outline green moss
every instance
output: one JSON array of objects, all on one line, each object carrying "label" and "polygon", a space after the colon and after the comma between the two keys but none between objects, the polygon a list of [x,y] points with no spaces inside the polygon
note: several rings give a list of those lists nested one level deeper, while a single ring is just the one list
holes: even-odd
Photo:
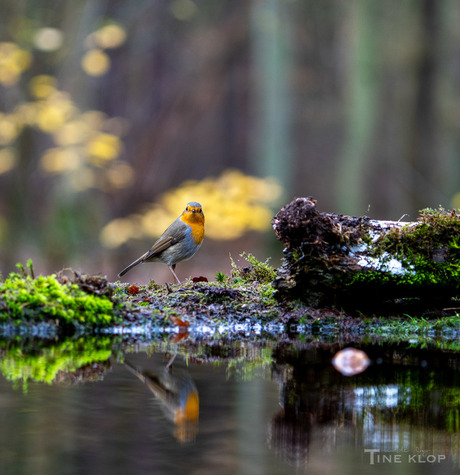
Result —
[{"label": "green moss", "polygon": [[152,279],[149,283],[148,285],[148,289],[152,290],[156,290],[161,287]]},{"label": "green moss", "polygon": [[224,273],[219,271],[216,274],[216,281],[220,283],[224,283],[226,279],[226,277]]},{"label": "green moss", "polygon": [[30,262],[29,269],[32,275],[26,275],[24,267],[20,265],[18,267],[21,273],[11,273],[7,279],[0,285],[0,322],[13,322],[17,323],[34,322],[49,320],[56,320],[59,324],[72,325],[105,325],[113,323],[119,320],[117,316],[119,312],[109,295],[97,295],[83,290],[75,283],[69,282],[61,283],[55,275],[33,277],[33,269]]},{"label": "green moss", "polygon": [[274,297],[274,289],[271,283],[263,283],[265,284],[260,284],[258,290],[260,297],[260,298],[264,305],[268,306],[273,305],[274,307],[277,303],[277,301]]},{"label": "green moss", "polygon": [[437,210],[427,209],[422,211],[418,223],[407,225],[401,228],[394,228],[382,236],[370,250],[370,255],[379,258],[382,263],[394,257],[400,261],[405,270],[404,274],[396,274],[380,270],[364,271],[354,275],[346,285],[352,285],[359,283],[382,285],[390,284],[400,286],[426,286],[441,285],[445,288],[460,290],[460,216],[454,212],[448,212],[441,208]]},{"label": "green moss", "polygon": [[[437,210],[427,209],[421,211],[419,221],[416,225],[412,224],[407,225],[401,228],[394,228],[379,240],[373,250],[374,255],[381,255],[386,251],[394,256],[399,256],[407,261],[412,262],[418,257],[432,260],[434,258],[441,259],[449,262],[460,259],[459,251],[460,235],[460,215],[452,211],[445,211],[442,207]],[[446,253],[436,257],[436,252],[446,246]]]},{"label": "green moss", "polygon": [[260,262],[250,253],[243,252],[240,256],[248,262],[249,266],[242,267],[238,267],[231,257],[232,269],[233,267],[232,275],[235,280],[240,279],[240,282],[246,282],[257,281],[263,283],[270,283],[275,279],[276,273],[274,269],[268,264],[269,258],[264,262]]},{"label": "green moss", "polygon": [[387,285],[406,287],[406,286],[419,287],[430,287],[440,285],[444,290],[460,291],[460,266],[455,263],[437,263],[418,256],[410,264],[411,268],[404,274],[391,274],[393,273],[377,270],[367,270],[353,275],[349,281],[344,284],[350,286],[354,285],[358,283],[380,286],[383,288]]}]

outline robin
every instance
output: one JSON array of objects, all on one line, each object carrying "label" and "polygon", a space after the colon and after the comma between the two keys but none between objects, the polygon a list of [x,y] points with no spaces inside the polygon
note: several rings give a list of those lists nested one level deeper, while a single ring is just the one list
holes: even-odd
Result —
[{"label": "robin", "polygon": [[189,202],[184,211],[165,231],[148,251],[121,271],[117,276],[121,277],[138,264],[146,262],[161,262],[168,265],[171,271],[178,283],[181,283],[174,270],[177,262],[189,259],[194,255],[201,246],[204,236],[204,222],[205,220],[201,205],[196,202]]}]

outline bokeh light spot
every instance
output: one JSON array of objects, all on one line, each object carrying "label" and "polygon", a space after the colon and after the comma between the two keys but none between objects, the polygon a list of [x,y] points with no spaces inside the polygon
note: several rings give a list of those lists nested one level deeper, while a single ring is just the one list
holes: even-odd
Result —
[{"label": "bokeh light spot", "polygon": [[94,36],[94,40],[100,48],[116,48],[122,45],[126,40],[126,33],[124,29],[119,25],[115,24],[110,24],[101,28],[93,34]]},{"label": "bokeh light spot", "polygon": [[93,139],[89,141],[86,147],[86,150],[93,164],[100,166],[104,164],[104,162],[115,159],[119,154],[121,150],[121,140],[116,135],[105,133],[100,133],[95,135]]},{"label": "bokeh light spot", "polygon": [[42,99],[48,97],[56,91],[56,87],[57,81],[54,77],[47,75],[39,75],[32,78],[29,83],[29,89],[32,95],[36,98]]},{"label": "bokeh light spot", "polygon": [[452,208],[456,209],[460,209],[460,192],[458,192],[452,197],[451,204]]},{"label": "bokeh light spot", "polygon": [[70,183],[73,189],[79,192],[84,191],[92,187],[95,187],[96,183],[96,177],[94,171],[88,167],[79,167],[76,171],[71,173],[70,177]]},{"label": "bokeh light spot", "polygon": [[83,142],[90,134],[91,130],[85,122],[81,120],[73,120],[75,121],[70,121],[64,124],[53,134],[53,138],[56,144],[56,145],[63,146],[75,145]]},{"label": "bokeh light spot", "polygon": [[21,74],[31,65],[32,57],[29,52],[23,49],[19,48],[16,44],[8,42],[0,42],[0,84],[8,87],[16,84],[19,80]]},{"label": "bokeh light spot", "polygon": [[197,11],[197,7],[195,3],[191,0],[175,0],[171,2],[170,9],[173,16],[177,19],[181,21],[186,21],[191,20]]},{"label": "bokeh light spot", "polygon": [[101,241],[104,246],[108,248],[114,248],[118,247],[127,241],[136,233],[136,229],[138,229],[137,223],[135,219],[118,218],[110,222],[103,230],[101,234]]},{"label": "bokeh light spot", "polygon": [[50,52],[57,50],[62,46],[64,37],[62,31],[55,28],[45,27],[37,30],[33,38],[33,41],[36,48],[43,51]]},{"label": "bokeh light spot", "polygon": [[16,138],[19,131],[18,124],[13,116],[0,113],[0,145],[6,145],[12,142]]},{"label": "bokeh light spot", "polygon": [[67,93],[57,91],[44,100],[37,103],[36,116],[36,125],[43,131],[48,133],[53,132],[63,125],[65,123],[75,114],[77,110]]},{"label": "bokeh light spot", "polygon": [[8,172],[13,169],[16,164],[17,158],[14,150],[10,148],[2,148],[4,149],[0,149],[0,175],[1,175]]},{"label": "bokeh light spot", "polygon": [[124,188],[132,184],[134,180],[134,172],[131,166],[124,162],[118,162],[111,168],[107,169],[107,178],[110,185],[115,188]]},{"label": "bokeh light spot", "polygon": [[81,158],[77,150],[69,148],[52,148],[47,150],[40,160],[41,167],[46,171],[50,173],[60,173],[78,169],[81,163]]},{"label": "bokeh light spot", "polygon": [[88,75],[93,76],[100,76],[105,74],[108,70],[110,66],[110,59],[106,53],[99,49],[92,49],[83,56],[82,60],[81,65],[83,69]]}]

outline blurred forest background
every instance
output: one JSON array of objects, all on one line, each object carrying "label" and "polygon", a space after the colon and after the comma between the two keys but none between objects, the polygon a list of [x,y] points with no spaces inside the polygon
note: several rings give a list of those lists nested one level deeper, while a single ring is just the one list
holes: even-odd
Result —
[{"label": "blurred forest background", "polygon": [[[17,262],[33,258],[37,272],[51,272],[68,265],[115,279],[118,271],[150,247],[156,237],[181,212],[188,201],[201,201],[207,220],[207,238],[197,257],[177,267],[178,276],[205,275],[211,280],[217,271],[229,272],[229,251],[235,259],[243,249],[278,265],[282,249],[274,244],[269,222],[280,206],[297,196],[315,196],[320,210],[386,219],[416,219],[418,210],[428,207],[460,208],[460,2],[452,0],[142,0],[131,2],[121,0],[0,0],[0,270],[5,276]],[[171,279],[167,266],[147,264],[127,276],[130,280]]]}]

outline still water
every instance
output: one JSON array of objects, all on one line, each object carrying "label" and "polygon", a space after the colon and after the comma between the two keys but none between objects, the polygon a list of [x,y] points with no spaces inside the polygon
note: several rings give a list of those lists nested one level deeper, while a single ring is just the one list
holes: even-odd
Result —
[{"label": "still water", "polygon": [[[0,474],[8,474],[240,474],[443,473],[460,473],[460,359],[452,346],[444,342],[420,343],[414,342],[348,341],[308,337],[301,340],[204,340],[186,335],[181,341],[135,342],[107,337],[58,341],[1,341],[0,414]],[[332,365],[332,357],[344,347],[361,348],[369,358],[370,365],[359,369],[360,373],[346,377]]]}]

